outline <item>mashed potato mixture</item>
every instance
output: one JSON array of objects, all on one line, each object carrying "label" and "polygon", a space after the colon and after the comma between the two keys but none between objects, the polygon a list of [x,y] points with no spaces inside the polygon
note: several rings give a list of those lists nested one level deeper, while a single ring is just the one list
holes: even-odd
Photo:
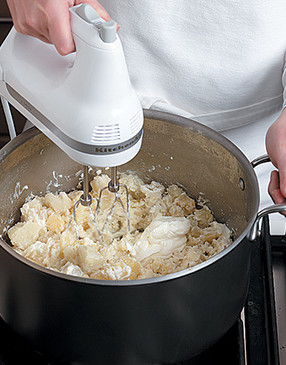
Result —
[{"label": "mashed potato mixture", "polygon": [[[231,243],[231,232],[224,224],[218,223],[206,205],[197,203],[175,184],[166,188],[160,183],[153,181],[149,184],[145,184],[136,175],[121,175],[120,182],[128,187],[130,204],[130,229],[127,233],[127,216],[118,203],[110,219],[104,224],[114,198],[114,194],[105,189],[102,199],[100,212],[94,218],[91,212],[95,210],[100,190],[108,184],[110,178],[106,175],[96,176],[91,183],[93,202],[90,208],[79,204],[76,213],[76,225],[73,221],[69,226],[74,203],[82,196],[82,191],[73,191],[68,194],[62,192],[58,194],[49,193],[43,197],[36,197],[21,207],[21,221],[9,229],[8,235],[16,251],[31,260],[41,265],[65,274],[97,279],[116,280],[125,280],[149,278],[180,271],[198,264],[219,253]],[[126,205],[126,195],[122,189],[122,200]]]}]

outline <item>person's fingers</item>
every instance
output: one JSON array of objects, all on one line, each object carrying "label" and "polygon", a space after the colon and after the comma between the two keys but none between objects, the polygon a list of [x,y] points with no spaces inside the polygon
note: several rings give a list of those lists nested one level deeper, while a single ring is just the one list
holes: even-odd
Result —
[{"label": "person's fingers", "polygon": [[51,3],[47,9],[46,8],[48,22],[49,36],[50,41],[54,44],[58,52],[62,55],[67,55],[75,50],[75,46],[72,35],[71,28],[70,20],[69,3],[67,2],[59,2],[57,7],[53,7]]},{"label": "person's fingers", "polygon": [[[47,43],[51,43],[50,37],[49,36],[49,32],[47,23],[47,19],[45,17],[39,16],[37,12],[30,14],[29,18],[23,18],[22,17],[22,22],[20,26],[20,32],[37,38]],[[24,19],[28,20],[24,22]],[[19,30],[16,28],[15,26],[16,30]]]},{"label": "person's fingers", "polygon": [[279,204],[286,202],[286,200],[284,196],[282,194],[280,188],[280,182],[279,175],[278,171],[274,170],[276,171],[272,171],[269,184],[268,189],[269,194],[274,202],[274,203]]},{"label": "person's fingers", "polygon": [[13,0],[7,0],[7,4],[12,18],[13,19],[13,23],[16,29],[17,31],[19,27],[18,22],[17,20],[18,20],[16,8],[15,1]]},{"label": "person's fingers", "polygon": [[7,0],[8,7],[13,20],[13,24],[16,30],[21,33],[25,33],[25,23],[26,23],[22,6],[21,2],[17,7],[16,4],[14,0]]},{"label": "person's fingers", "polygon": [[36,4],[28,0],[25,3],[21,2],[17,2],[17,3],[13,0],[8,0],[7,3],[9,7],[10,12],[13,19],[14,26],[17,31],[21,33],[36,37],[45,42],[50,43],[48,30],[47,25],[47,20],[44,13],[41,10],[40,6],[41,2],[39,0]]},{"label": "person's fingers", "polygon": [[46,39],[45,35],[39,34],[38,33],[37,38],[46,43],[51,44],[51,42],[47,37]]}]

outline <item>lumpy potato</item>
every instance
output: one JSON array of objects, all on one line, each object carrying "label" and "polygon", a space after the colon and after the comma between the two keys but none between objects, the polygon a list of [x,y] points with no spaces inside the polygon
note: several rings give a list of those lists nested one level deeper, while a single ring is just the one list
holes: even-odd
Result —
[{"label": "lumpy potato", "polygon": [[128,186],[130,209],[130,229],[128,230],[128,222],[126,208],[126,193],[124,189],[120,190],[122,205],[118,202],[112,207],[115,196],[106,189],[103,191],[100,207],[96,210],[100,190],[108,184],[109,178],[105,175],[96,176],[91,182],[93,203],[88,207],[78,204],[75,220],[71,219],[74,204],[79,200],[82,192],[76,190],[69,193],[48,194],[42,197],[38,196],[25,203],[21,209],[21,221],[9,229],[8,235],[15,250],[27,258],[43,266],[65,274],[105,280],[130,280],[154,277],[180,271],[195,266],[222,251],[232,242],[230,229],[226,225],[217,222],[207,206],[194,201],[183,189],[176,185],[171,185],[166,188],[158,182],[144,183],[135,175],[128,174],[120,176],[120,183]]}]

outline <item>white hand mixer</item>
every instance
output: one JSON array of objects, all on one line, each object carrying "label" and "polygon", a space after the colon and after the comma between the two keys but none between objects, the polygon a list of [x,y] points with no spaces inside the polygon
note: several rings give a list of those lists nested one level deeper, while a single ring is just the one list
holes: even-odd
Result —
[{"label": "white hand mixer", "polygon": [[76,52],[67,56],[60,56],[52,45],[47,44],[33,37],[20,34],[13,27],[0,49],[0,93],[8,125],[12,130],[8,105],[10,103],[75,161],[84,165],[83,195],[74,207],[73,219],[76,225],[75,209],[79,203],[89,207],[92,199],[89,193],[88,166],[111,167],[111,179],[107,187],[101,190],[97,203],[97,212],[101,210],[101,198],[103,190],[107,189],[115,194],[114,204],[110,208],[110,215],[118,201],[126,213],[129,227],[129,201],[127,187],[123,185],[127,195],[125,205],[121,200],[119,190],[121,186],[117,179],[117,167],[131,160],[140,149],[143,131],[143,112],[139,101],[131,85],[120,40],[117,34],[117,25],[113,20],[105,22],[89,4],[81,4],[70,9],[72,32],[76,47]]}]

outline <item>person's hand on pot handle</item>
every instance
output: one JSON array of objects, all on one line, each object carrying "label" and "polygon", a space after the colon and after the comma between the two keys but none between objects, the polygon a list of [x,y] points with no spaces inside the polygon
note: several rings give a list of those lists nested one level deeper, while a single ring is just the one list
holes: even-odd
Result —
[{"label": "person's hand on pot handle", "polygon": [[75,47],[72,36],[71,30],[69,9],[71,6],[78,5],[82,3],[88,3],[93,7],[104,20],[109,21],[110,17],[106,10],[95,0],[12,0],[7,0],[8,5],[13,21],[15,27],[18,32],[36,37],[45,42],[54,44],[58,52],[62,55],[66,55],[74,51]]},{"label": "person's hand on pot handle", "polygon": [[278,170],[272,171],[269,184],[268,191],[273,201],[277,204],[286,203],[286,108],[284,108],[281,113],[279,117],[272,125],[269,129],[266,136],[266,144],[267,152],[273,164]]}]

